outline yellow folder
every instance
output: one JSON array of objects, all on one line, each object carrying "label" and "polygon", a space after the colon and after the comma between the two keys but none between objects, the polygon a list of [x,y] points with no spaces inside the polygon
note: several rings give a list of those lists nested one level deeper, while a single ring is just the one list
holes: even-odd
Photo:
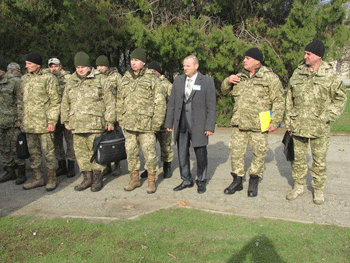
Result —
[{"label": "yellow folder", "polygon": [[271,119],[271,111],[267,111],[263,112],[260,112],[259,114],[260,118],[261,130],[262,132],[266,132],[267,131],[267,127],[270,125]]}]

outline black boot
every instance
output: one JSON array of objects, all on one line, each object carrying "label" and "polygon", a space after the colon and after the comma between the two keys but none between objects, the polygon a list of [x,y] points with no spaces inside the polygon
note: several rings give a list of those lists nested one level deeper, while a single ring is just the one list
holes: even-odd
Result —
[{"label": "black boot", "polygon": [[259,176],[255,175],[250,175],[248,191],[248,197],[254,197],[258,195],[258,190]]},{"label": "black boot", "polygon": [[170,178],[172,177],[171,162],[163,162],[163,178]]},{"label": "black boot", "polygon": [[75,161],[69,160],[68,161],[68,170],[67,177],[70,178],[75,176],[76,175],[75,172]]},{"label": "black boot", "polygon": [[26,169],[25,165],[19,165],[18,168],[18,174],[15,184],[16,182],[16,186],[17,185],[23,184],[26,180]]},{"label": "black boot", "polygon": [[113,172],[112,171],[111,163],[107,163],[109,164],[106,164],[106,166],[103,170],[102,175],[105,176]]},{"label": "black boot", "polygon": [[147,178],[148,176],[148,172],[146,169],[145,171],[141,173],[140,177],[143,178]]},{"label": "black boot", "polygon": [[9,166],[5,167],[6,172],[0,179],[0,183],[3,183],[11,180],[15,180],[17,176],[16,175],[15,170],[13,166]]},{"label": "black boot", "polygon": [[232,177],[233,177],[233,181],[224,191],[225,194],[234,194],[236,191],[240,191],[244,189],[243,188],[242,181],[243,177],[238,177],[237,174],[233,173],[231,173]]},{"label": "black boot", "polygon": [[58,166],[59,166],[57,170],[56,171],[56,177],[63,175],[66,175],[68,171],[67,172],[67,168],[66,161],[64,160],[60,161],[58,161]]}]

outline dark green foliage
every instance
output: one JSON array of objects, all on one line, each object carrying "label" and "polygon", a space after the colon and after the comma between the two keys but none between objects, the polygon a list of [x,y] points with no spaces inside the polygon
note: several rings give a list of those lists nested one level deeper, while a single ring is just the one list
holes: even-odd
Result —
[{"label": "dark green foliage", "polygon": [[229,114],[226,109],[227,100],[223,101],[219,89],[221,81],[226,77],[239,71],[242,67],[244,51],[253,46],[259,47],[264,53],[266,65],[272,68],[281,78],[285,87],[294,69],[302,60],[305,45],[314,39],[321,39],[326,45],[325,59],[329,61],[338,58],[342,55],[342,47],[349,43],[350,36],[349,23],[346,19],[346,12],[343,6],[344,0],[334,0],[326,2],[317,0],[278,0],[274,1],[266,0],[208,0],[198,1],[188,0],[156,1],[146,0],[136,1],[104,0],[100,1],[90,0],[3,0],[0,5],[0,19],[2,23],[0,30],[0,55],[9,62],[17,60],[23,67],[26,54],[35,50],[42,54],[46,66],[47,59],[52,56],[58,56],[66,69],[74,71],[73,60],[74,54],[79,51],[86,51],[90,56],[92,65],[95,65],[95,59],[102,54],[107,55],[113,65],[122,73],[128,68],[130,51],[139,46],[146,48],[150,60],[158,60],[171,82],[176,74],[182,74],[182,60],[189,54],[197,55],[200,62],[200,71],[213,77],[218,91],[219,101],[218,105],[218,121],[229,119],[229,115],[221,117],[221,114]]}]

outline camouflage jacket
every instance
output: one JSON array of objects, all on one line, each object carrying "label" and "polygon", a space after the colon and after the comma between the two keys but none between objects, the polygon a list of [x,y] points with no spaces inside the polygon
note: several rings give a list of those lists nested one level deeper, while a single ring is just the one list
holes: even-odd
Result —
[{"label": "camouflage jacket", "polygon": [[323,61],[317,71],[311,72],[305,64],[300,64],[294,72],[290,80],[287,96],[286,105],[286,120],[285,118],[286,127],[291,129],[292,133],[298,136],[310,138],[317,138],[329,132],[329,123],[336,120],[344,110],[347,97],[345,87],[330,64]]},{"label": "camouflage jacket", "polygon": [[282,122],[285,106],[284,91],[278,76],[270,69],[262,65],[252,77],[248,72],[243,70],[242,72],[237,74],[241,77],[241,81],[235,85],[228,83],[228,77],[223,81],[221,87],[222,93],[225,95],[229,94],[229,95],[233,96],[235,104],[234,103],[233,115],[231,120],[231,124],[238,127],[243,130],[261,131],[261,127],[259,113],[271,110],[273,111],[270,125],[277,127]]},{"label": "camouflage jacket", "polygon": [[163,123],[165,117],[166,107],[166,102],[164,94],[162,91],[161,82],[154,74],[151,70],[145,68],[137,75],[133,74],[132,69],[126,72],[122,79],[121,89],[118,92],[117,106],[118,120],[124,129],[134,131],[158,131]]},{"label": "camouflage jacket", "polygon": [[55,126],[58,120],[59,115],[61,98],[59,94],[59,87],[57,79],[54,75],[47,71],[42,70],[35,74],[27,73],[21,79],[21,83],[18,102],[18,113],[22,131],[29,133],[49,133],[47,128],[48,124]]},{"label": "camouflage jacket", "polygon": [[57,75],[55,75],[57,78],[59,83],[60,89],[61,98],[63,95],[65,86],[71,74],[69,73],[71,72],[61,69]]},{"label": "camouflage jacket", "polygon": [[[170,96],[172,88],[172,83],[168,81],[168,79],[163,75],[162,74],[159,78],[161,81],[161,90],[164,95],[166,102],[167,105],[168,103]],[[161,127],[161,130],[164,130],[164,122]],[[165,119],[164,120],[165,122]]]},{"label": "camouflage jacket", "polygon": [[106,85],[106,76],[92,68],[91,72],[84,78],[80,77],[76,72],[71,75],[66,84],[61,105],[61,122],[63,123],[71,129],[73,133],[100,133],[106,126],[113,126],[116,120],[115,107],[115,99],[111,91]]},{"label": "camouflage jacket", "polygon": [[20,86],[20,79],[16,77],[9,78],[8,74],[6,74],[3,79],[0,80],[0,129],[4,129],[12,127],[16,127],[16,121],[18,120],[17,107],[17,99]]},{"label": "camouflage jacket", "polygon": [[[103,74],[107,76],[106,84],[107,86],[111,91],[112,92],[115,99],[115,103],[117,103],[117,92],[121,85],[122,76],[121,75],[116,68],[111,68],[104,73]],[[117,111],[115,113],[117,116]]]}]

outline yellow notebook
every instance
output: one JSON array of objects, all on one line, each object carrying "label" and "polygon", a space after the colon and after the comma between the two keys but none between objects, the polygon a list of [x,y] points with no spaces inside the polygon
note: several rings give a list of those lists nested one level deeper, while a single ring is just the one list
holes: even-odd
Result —
[{"label": "yellow notebook", "polygon": [[260,118],[261,130],[262,132],[266,132],[267,131],[267,127],[270,125],[271,119],[271,115],[272,111],[266,111],[264,112],[260,112],[259,114]]}]

